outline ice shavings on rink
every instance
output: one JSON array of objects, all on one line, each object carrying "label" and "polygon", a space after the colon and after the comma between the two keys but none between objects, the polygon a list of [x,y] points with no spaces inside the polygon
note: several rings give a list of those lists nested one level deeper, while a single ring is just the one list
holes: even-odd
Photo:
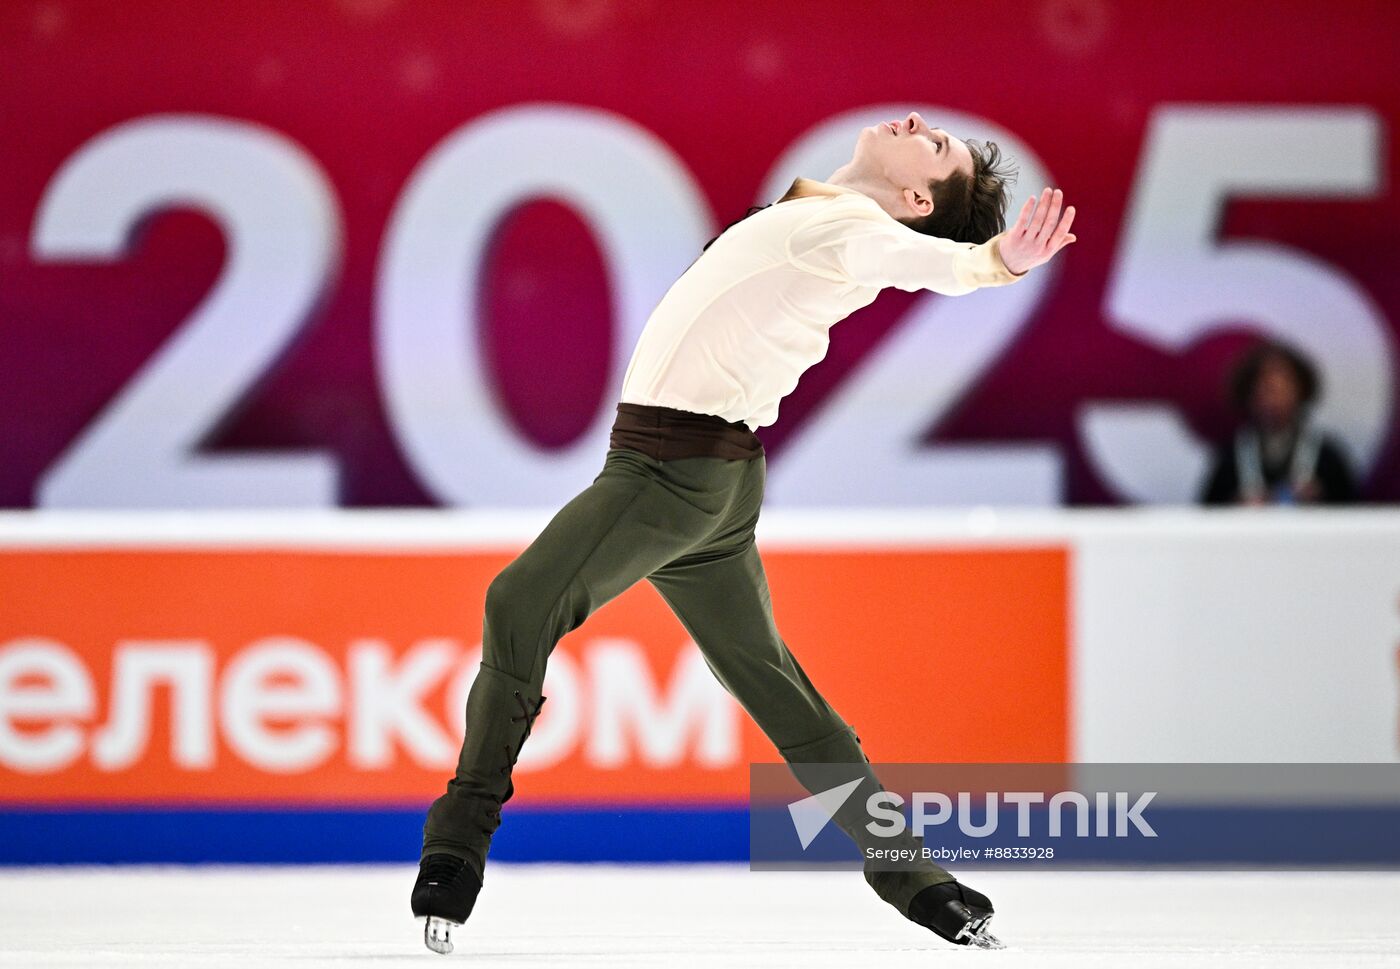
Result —
[{"label": "ice shavings on rink", "polygon": [[347,966],[649,967],[930,967],[953,959],[961,966],[984,960],[999,967],[1151,969],[1155,967],[1400,967],[1400,873],[1249,872],[1243,873],[975,872],[966,880],[991,895],[999,908],[994,927],[1011,948],[997,953],[956,950],[899,917],[876,899],[856,873],[751,873],[743,867],[494,866],[471,923],[456,933],[457,953],[441,958],[422,949],[421,926],[409,916],[407,898],[414,872],[409,867],[0,869],[0,967],[178,966],[199,969]]}]

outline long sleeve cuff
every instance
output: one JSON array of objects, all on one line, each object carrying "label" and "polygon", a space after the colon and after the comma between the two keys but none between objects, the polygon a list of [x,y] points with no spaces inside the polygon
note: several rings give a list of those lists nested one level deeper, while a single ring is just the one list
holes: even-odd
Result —
[{"label": "long sleeve cuff", "polygon": [[999,233],[985,243],[966,250],[955,260],[954,268],[958,281],[971,288],[978,288],[1011,284],[1025,277],[1026,273],[1016,274],[1007,268],[1000,255],[999,244],[1005,233]]}]

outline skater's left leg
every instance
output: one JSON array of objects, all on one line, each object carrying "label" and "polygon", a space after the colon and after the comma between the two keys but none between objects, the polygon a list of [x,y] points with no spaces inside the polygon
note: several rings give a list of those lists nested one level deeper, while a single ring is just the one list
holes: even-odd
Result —
[{"label": "skater's left leg", "polygon": [[[893,847],[891,841],[873,836],[864,828],[869,819],[862,805],[883,788],[869,764],[855,732],[820,694],[778,633],[771,609],[769,590],[759,554],[751,538],[735,549],[712,549],[684,557],[649,578],[694,638],[714,674],[751,716],[779,750],[799,781],[814,793],[854,779],[862,782],[833,819],[860,847]],[[895,871],[867,865],[866,878],[879,896],[908,917],[913,897],[929,886],[954,880],[952,875],[930,862]]]},{"label": "skater's left leg", "polygon": [[[814,793],[853,779],[861,784],[832,819],[861,847],[907,847],[870,835],[863,806],[869,796],[883,790],[851,728],[817,690],[779,634],[773,615],[767,578],[753,536],[762,494],[763,467],[761,461],[753,462],[731,522],[703,546],[658,570],[649,579],[691,634],[716,677],[753,718],[778,749],[800,782]],[[982,931],[993,910],[986,897],[958,883],[951,874],[928,860],[894,869],[867,863],[865,878],[878,895],[906,917],[929,928],[950,941],[984,943],[991,938]]]}]

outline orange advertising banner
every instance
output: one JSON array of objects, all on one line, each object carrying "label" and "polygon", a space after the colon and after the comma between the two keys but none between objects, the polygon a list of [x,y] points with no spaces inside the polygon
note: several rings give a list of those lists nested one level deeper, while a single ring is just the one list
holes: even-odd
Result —
[{"label": "orange advertising banner", "polygon": [[[0,550],[0,798],[2,804],[420,804],[440,791],[456,760],[464,700],[479,653],[484,589],[516,549],[428,551],[123,547],[97,550]],[[779,628],[815,683],[859,733],[872,760],[887,762],[1060,762],[1068,758],[1068,553],[1063,547],[926,550],[786,548],[764,554]],[[518,798],[524,803],[736,803],[746,796],[748,763],[777,760],[775,750],[713,679],[680,624],[644,582],[606,606],[559,644],[546,683],[547,704],[517,767]]]}]

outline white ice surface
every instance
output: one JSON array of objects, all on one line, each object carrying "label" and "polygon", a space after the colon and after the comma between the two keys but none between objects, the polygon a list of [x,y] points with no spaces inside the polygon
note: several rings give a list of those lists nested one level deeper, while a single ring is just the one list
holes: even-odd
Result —
[{"label": "white ice surface", "polygon": [[809,967],[1113,967],[1119,969],[1166,967],[1400,967],[1400,873],[1059,873],[1000,871],[968,873],[967,881],[992,896],[998,908],[995,929],[1012,948],[997,953],[955,949],[899,917],[870,893],[857,873],[751,873],[743,867],[496,866],[469,925],[457,931],[457,952],[445,958],[426,952],[406,901],[414,873],[408,867],[0,869],[0,967],[101,966],[233,969],[401,966],[542,967],[579,966],[685,969],[702,966]]}]

